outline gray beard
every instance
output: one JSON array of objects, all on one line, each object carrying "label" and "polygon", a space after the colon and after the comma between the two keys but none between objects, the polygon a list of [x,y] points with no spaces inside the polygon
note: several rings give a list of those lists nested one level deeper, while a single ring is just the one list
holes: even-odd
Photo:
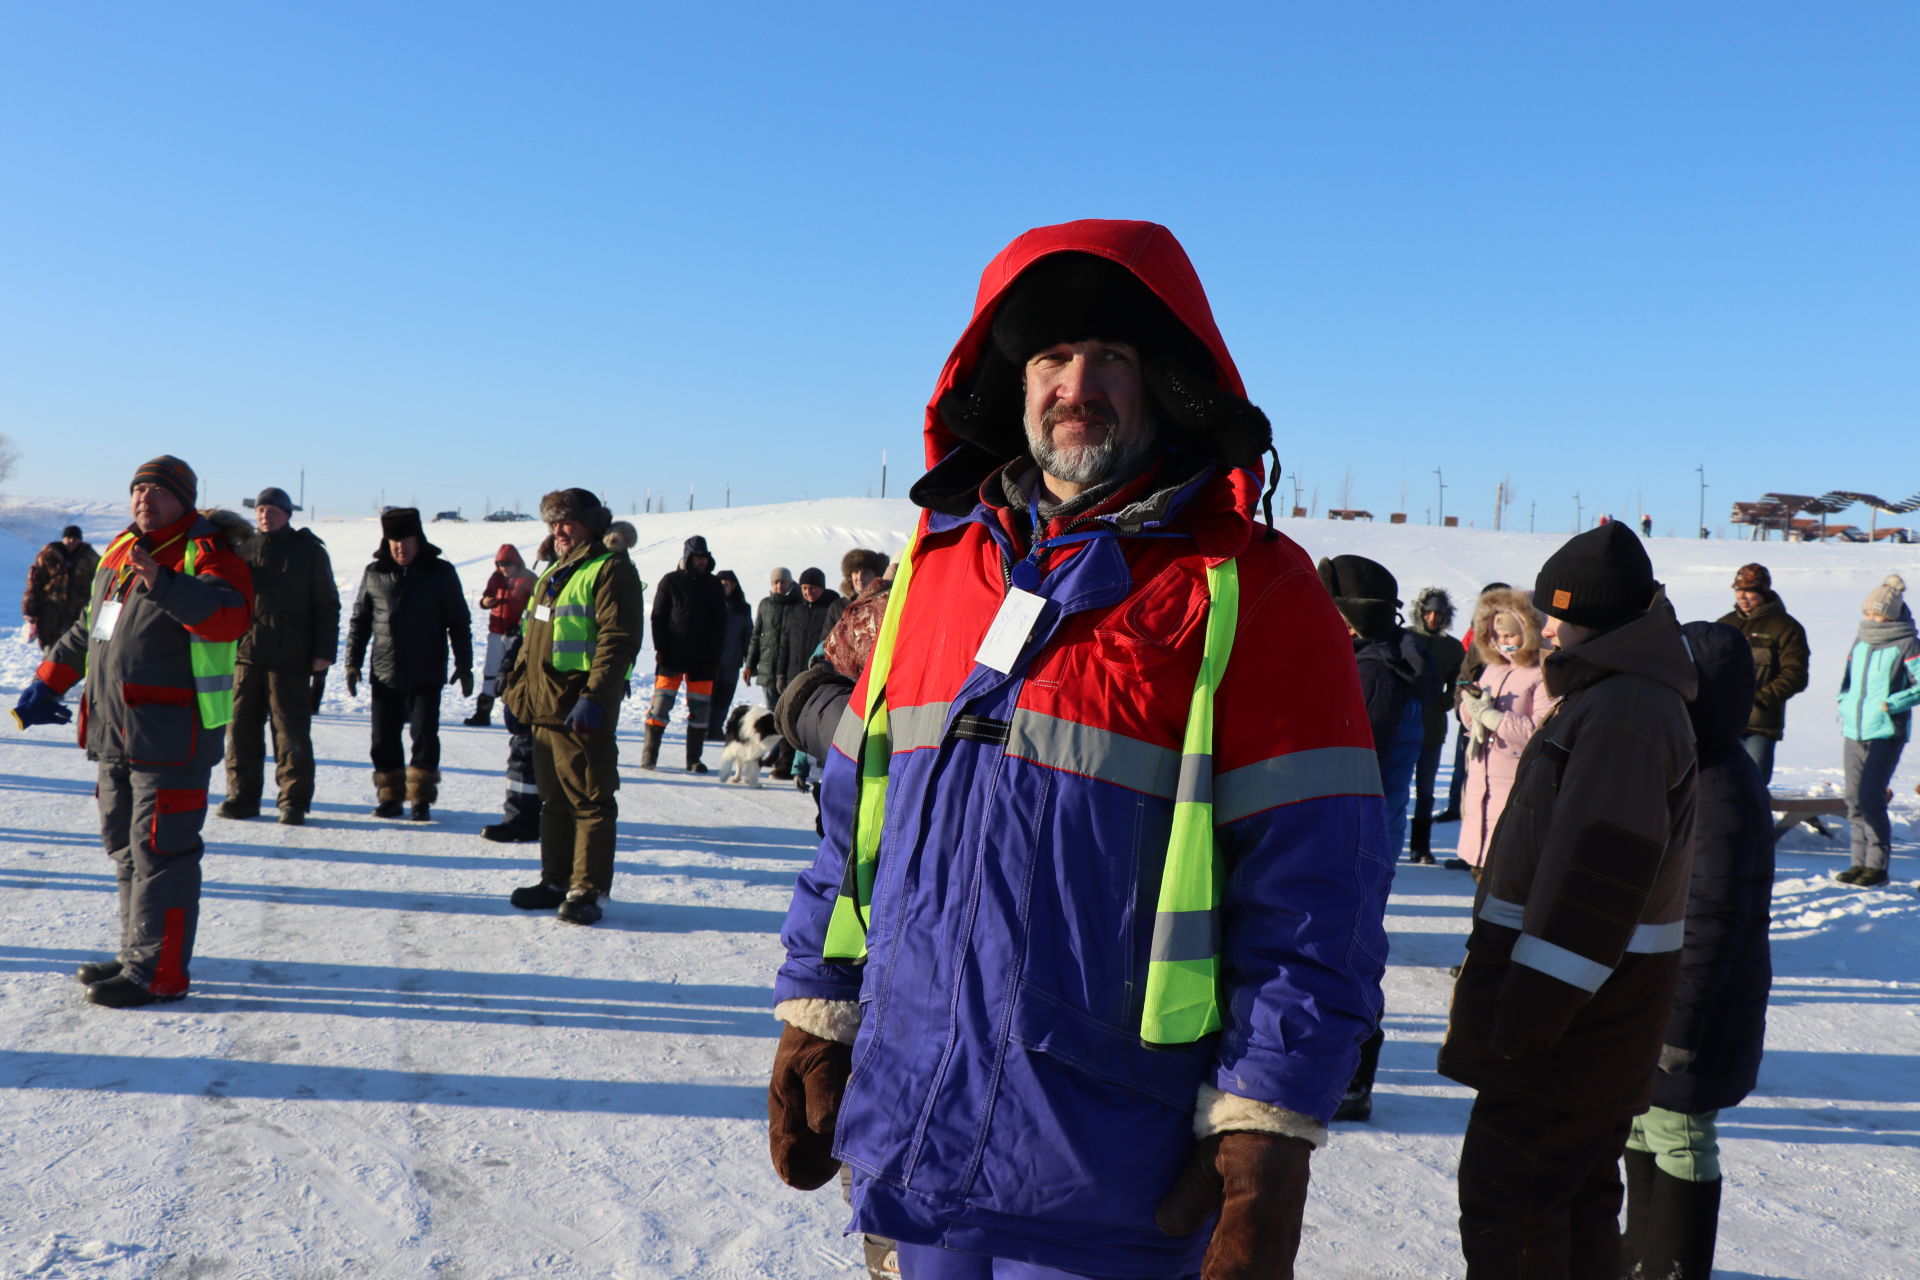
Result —
[{"label": "gray beard", "polygon": [[1045,474],[1065,482],[1082,486],[1099,484],[1119,475],[1131,472],[1153,447],[1155,433],[1149,424],[1131,440],[1124,441],[1112,434],[1098,445],[1055,446],[1043,431],[1029,422],[1026,429],[1030,452]]}]

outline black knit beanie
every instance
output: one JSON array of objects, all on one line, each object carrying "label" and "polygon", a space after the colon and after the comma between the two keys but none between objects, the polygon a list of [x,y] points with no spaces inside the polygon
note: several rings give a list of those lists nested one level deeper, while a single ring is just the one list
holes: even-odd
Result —
[{"label": "black knit beanie", "polygon": [[170,492],[187,508],[194,508],[197,498],[197,475],[187,463],[173,455],[160,455],[143,464],[137,471],[130,485],[130,489],[144,483],[154,484]]},{"label": "black knit beanie", "polygon": [[1604,631],[1621,625],[1646,611],[1660,584],[1654,579],[1651,562],[1639,537],[1621,521],[1612,521],[1572,537],[1544,563],[1536,579],[1532,604],[1544,613],[1567,622]]},{"label": "black knit beanie", "polygon": [[1342,615],[1362,637],[1377,638],[1391,634],[1396,624],[1398,606],[1402,603],[1397,594],[1397,581],[1393,574],[1377,562],[1357,555],[1343,555],[1330,559],[1322,558],[1317,565],[1320,578]]}]

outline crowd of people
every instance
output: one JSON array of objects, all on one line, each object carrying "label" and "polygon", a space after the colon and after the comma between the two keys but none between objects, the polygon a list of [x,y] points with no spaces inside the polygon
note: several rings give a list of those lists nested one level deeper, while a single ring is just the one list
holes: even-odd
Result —
[{"label": "crowd of people", "polygon": [[[1312,561],[1266,519],[1272,429],[1248,397],[1194,270],[1170,232],[1151,223],[1086,221],[1028,231],[993,260],[925,413],[930,469],[911,491],[923,514],[904,555],[849,551],[836,592],[820,568],[774,569],[756,609],[698,535],[646,601],[628,526],[585,488],[549,492],[533,566],[503,545],[480,600],[489,628],[472,725],[501,708],[508,733],[506,810],[486,838],[539,843],[539,878],[510,902],[590,926],[612,886],[620,704],[647,691],[640,769],[657,770],[670,713],[686,697],[686,771],[700,773],[740,685],[758,685],[780,732],[772,772],[817,794],[820,847],[795,884],[773,996],[782,1027],[768,1090],[770,1156],[780,1178],[806,1190],[840,1178],[873,1274],[938,1279],[1292,1275],[1314,1154],[1336,1119],[1366,1120],[1382,1038],[1387,895],[1397,861],[1433,864],[1435,824],[1459,821],[1455,866],[1477,883],[1439,1071],[1476,1091],[1459,1160],[1460,1241],[1469,1277],[1704,1277],[1711,1267],[1721,1186],[1715,1118],[1752,1088],[1764,1038],[1772,845],[1767,780],[1787,701],[1807,686],[1807,640],[1758,564],[1738,571],[1731,614],[1681,627],[1641,539],[1617,520],[1572,537],[1526,587],[1489,583],[1458,640],[1448,591],[1418,590],[1409,618],[1393,572],[1357,554]],[[14,713],[23,726],[67,720],[62,696],[84,678],[82,741],[99,766],[102,837],[120,880],[121,947],[78,973],[93,1004],[131,1008],[188,991],[209,773],[227,755],[227,819],[261,812],[264,726],[274,733],[279,821],[299,824],[314,801],[310,722],[338,647],[340,602],[325,547],[289,526],[285,491],[261,491],[253,524],[198,510],[193,469],[165,455],[135,472],[131,524],[90,569],[76,529],[36,560],[24,610],[48,651]],[[442,693],[476,696],[470,611],[455,571],[404,508],[387,512],[348,616],[345,687],[368,685],[376,816],[425,822],[437,797]],[[1869,887],[1887,879],[1886,786],[1920,697],[1920,649],[1898,577],[1870,594],[1840,696],[1855,859],[1841,881]],[[1448,731],[1458,743],[1450,803],[1433,811]],[[645,643],[655,652],[651,685],[633,683]]]}]

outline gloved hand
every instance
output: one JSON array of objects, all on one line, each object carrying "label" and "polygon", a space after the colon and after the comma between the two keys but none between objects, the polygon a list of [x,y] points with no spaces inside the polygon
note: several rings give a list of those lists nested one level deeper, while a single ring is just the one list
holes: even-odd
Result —
[{"label": "gloved hand", "polygon": [[1496,707],[1488,706],[1479,711],[1476,718],[1479,726],[1489,734],[1497,733],[1504,721],[1505,713]]},{"label": "gloved hand", "polygon": [[321,709],[327,676],[326,671],[315,671],[310,677],[311,695],[311,713],[317,715]]},{"label": "gloved hand", "polygon": [[1290,1280],[1301,1237],[1301,1224],[1308,1187],[1311,1145],[1303,1139],[1247,1130],[1214,1134],[1199,1142],[1186,1168],[1156,1210],[1155,1223],[1167,1235],[1185,1235],[1200,1229],[1217,1210],[1218,1216],[1203,1262],[1201,1280]]},{"label": "gloved hand", "polygon": [[463,697],[471,697],[474,689],[474,678],[471,669],[467,669],[454,672],[448,681],[449,685],[456,684],[460,686]]},{"label": "gloved hand", "polygon": [[1463,694],[1459,702],[1461,717],[1465,723],[1471,724],[1477,721],[1482,713],[1491,706],[1491,698],[1483,692],[1479,694]]},{"label": "gloved hand", "polygon": [[1686,1072],[1696,1056],[1695,1051],[1671,1045],[1662,1045],[1658,1061],[1658,1070],[1664,1074],[1680,1074]]},{"label": "gloved hand", "polygon": [[349,668],[345,674],[345,681],[347,692],[350,697],[355,696],[360,682],[360,673],[358,669]]},{"label": "gloved hand", "polygon": [[68,723],[72,718],[72,711],[62,703],[61,696],[42,680],[34,679],[22,692],[12,713],[17,725],[24,730],[34,725]]},{"label": "gloved hand", "polygon": [[851,1068],[851,1046],[816,1036],[786,1023],[777,1048],[768,1093],[769,1140],[772,1163],[782,1181],[800,1190],[814,1190],[834,1178],[841,1164],[831,1153],[838,1113]]},{"label": "gloved hand", "polygon": [[576,702],[566,717],[565,723],[567,728],[577,734],[585,734],[598,731],[603,725],[605,717],[604,708],[597,702],[582,695]]}]

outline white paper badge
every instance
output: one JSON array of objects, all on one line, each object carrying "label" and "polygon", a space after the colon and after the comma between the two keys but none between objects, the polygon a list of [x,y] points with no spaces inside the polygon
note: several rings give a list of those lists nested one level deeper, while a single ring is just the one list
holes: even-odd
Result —
[{"label": "white paper badge", "polygon": [[1033,593],[1016,588],[1010,588],[976,654],[975,661],[1003,673],[1009,673],[1017,660],[1045,603],[1043,598]]},{"label": "white paper badge", "polygon": [[117,601],[105,602],[96,610],[91,634],[93,638],[103,641],[110,640],[113,634],[123,607],[123,602]]},{"label": "white paper badge", "polygon": [[553,618],[553,609],[551,605],[542,604],[536,607],[535,612],[536,619],[543,622],[551,622]]}]

